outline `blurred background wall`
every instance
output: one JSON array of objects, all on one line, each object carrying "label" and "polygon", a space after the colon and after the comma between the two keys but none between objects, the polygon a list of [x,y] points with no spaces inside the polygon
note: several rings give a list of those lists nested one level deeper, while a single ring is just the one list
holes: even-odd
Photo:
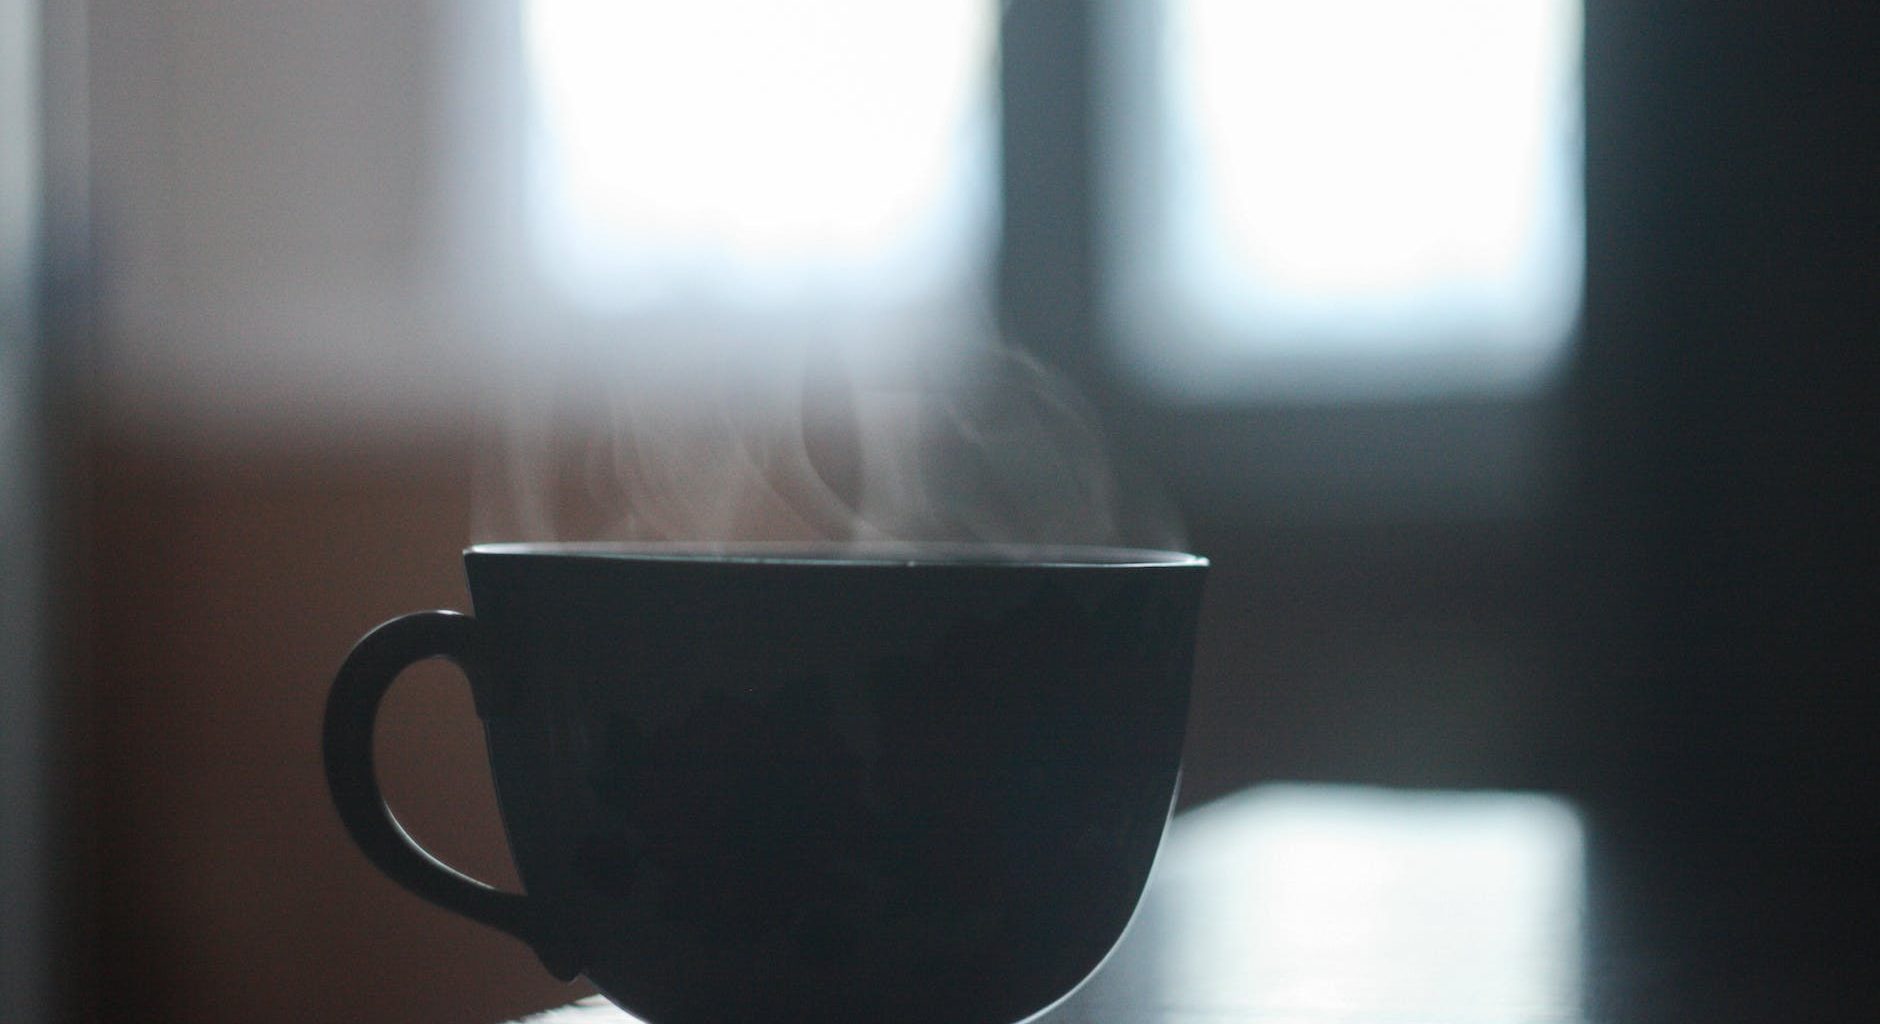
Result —
[{"label": "blurred background wall", "polygon": [[[577,2],[279,4],[262,0],[12,0],[6,114],[7,412],[31,410],[32,433],[7,437],[9,657],[36,643],[26,606],[56,620],[50,673],[8,665],[8,814],[58,853],[9,844],[8,878],[53,879],[54,915],[7,918],[54,975],[58,1018],[113,1020],[498,1020],[572,999],[510,941],[422,906],[373,871],[344,839],[327,804],[314,740],[330,671],[365,628],[413,607],[466,607],[456,554],[470,537],[484,424],[506,408],[505,367],[567,358],[567,337],[658,349],[677,323],[843,323],[860,335],[989,321],[1079,383],[1119,449],[1163,482],[1197,549],[1213,558],[1184,798],[1193,804],[1269,778],[1564,789],[1603,811],[1624,837],[1678,829],[1717,854],[1701,879],[1635,864],[1637,885],[1705,890],[1746,874],[1769,880],[1774,937],[1845,918],[1793,897],[1811,871],[1852,879],[1871,848],[1870,536],[1872,303],[1871,106],[1857,34],[1837,14],[1672,4],[1336,5],[1030,2],[939,10],[911,43],[894,19],[831,6],[836,41],[746,50],[694,35],[705,71],[546,44],[570,24],[641,57],[639,36],[705,29],[648,8],[623,24]],[[388,792],[420,838],[478,877],[511,883],[466,691],[446,670],[420,667],[393,693],[381,733]],[[763,174],[725,177],[687,219],[665,220],[683,183],[688,153],[750,164],[726,119],[760,80],[812,113],[830,54],[891,54],[853,74],[929,76],[881,86],[914,130],[903,164],[809,114]],[[1273,80],[1273,37],[1327,46],[1318,77]],[[1810,854],[1771,869],[1734,836],[1791,827]],[[721,240],[767,202],[810,213],[773,219],[758,256]],[[1318,236],[1393,259],[1324,264]],[[922,186],[856,199],[869,171]],[[649,134],[623,156],[592,150],[625,126]],[[1433,64],[1466,69],[1420,86],[1403,74]],[[585,153],[603,173],[542,178]],[[551,94],[559,73],[605,112]],[[867,199],[848,235],[817,228]],[[610,274],[646,283],[592,300]]]},{"label": "blurred background wall", "polygon": [[0,137],[8,141],[0,154],[0,536],[6,539],[0,554],[0,836],[0,886],[6,894],[0,902],[0,1018],[37,1020],[49,1009],[53,905],[46,899],[52,856],[48,823],[53,815],[46,798],[52,772],[47,762],[51,683],[46,654],[49,642],[45,496],[41,324],[36,283],[42,240],[42,142],[38,50],[40,24],[37,4],[11,2],[0,6]]}]

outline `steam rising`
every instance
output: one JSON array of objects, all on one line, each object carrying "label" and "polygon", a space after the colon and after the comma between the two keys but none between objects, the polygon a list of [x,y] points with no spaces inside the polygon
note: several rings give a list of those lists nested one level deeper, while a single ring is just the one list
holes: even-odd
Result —
[{"label": "steam rising", "polygon": [[663,358],[570,359],[516,391],[512,409],[481,454],[473,533],[476,540],[756,542],[795,541],[840,545],[879,542],[965,542],[974,544],[1181,546],[1174,516],[1145,485],[1121,487],[1089,407],[1069,384],[1026,354],[999,345],[902,347],[893,351],[781,344],[768,348],[674,347]]}]

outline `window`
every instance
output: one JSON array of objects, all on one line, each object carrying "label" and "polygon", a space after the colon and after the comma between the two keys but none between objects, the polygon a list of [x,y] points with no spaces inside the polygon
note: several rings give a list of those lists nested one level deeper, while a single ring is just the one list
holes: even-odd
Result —
[{"label": "window", "polygon": [[534,97],[531,198],[540,272],[560,294],[654,341],[696,335],[701,309],[728,319],[721,333],[745,346],[797,332],[879,342],[904,334],[943,340],[982,328],[992,302],[984,282],[997,263],[1003,326],[1087,388],[1126,447],[1137,437],[1178,499],[1246,516],[1472,518],[1528,515],[1547,499],[1545,382],[1568,350],[1583,276],[1578,0],[1108,0],[1104,4],[711,0],[676,5],[614,0],[525,0],[524,39]]},{"label": "window", "polygon": [[1164,398],[1200,401],[1285,397],[1339,399],[1517,392],[1532,386],[1559,357],[1577,314],[1583,259],[1580,191],[1579,4],[1571,0],[1164,0],[1116,5],[1099,40],[1099,67],[1105,67],[1106,239],[1102,298],[1123,365]]},{"label": "window", "polygon": [[615,314],[648,315],[685,308],[808,316],[978,300],[996,221],[991,64],[995,9],[981,0],[886,4],[865,0],[626,2],[622,0],[526,0],[525,42],[535,97],[531,200],[540,266],[546,279],[582,306]]}]

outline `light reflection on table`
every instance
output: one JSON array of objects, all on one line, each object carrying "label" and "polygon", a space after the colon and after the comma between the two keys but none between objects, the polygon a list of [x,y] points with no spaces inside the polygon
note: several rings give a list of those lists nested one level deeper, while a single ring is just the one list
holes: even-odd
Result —
[{"label": "light reflection on table", "polygon": [[1575,813],[1557,798],[1513,793],[1430,793],[1322,786],[1274,785],[1248,791],[1178,818],[1140,920],[1113,963],[1066,1007],[1066,1020],[1128,1020],[1141,1011],[1158,1020],[1236,1018],[1330,1021],[1561,1022],[1579,1020],[1584,874],[1583,833]]},{"label": "light reflection on table", "polygon": [[[1037,1021],[1041,1024],[1147,1024],[1222,1021],[1379,1022],[1442,1021],[1448,1024],[1565,1024],[1581,1021],[1585,860],[1582,822],[1566,802],[1542,795],[1495,792],[1421,792],[1315,785],[1276,784],[1258,787],[1184,814],[1171,827],[1144,905],[1116,952],[1087,985]],[[532,1024],[623,1024],[633,1019],[597,998],[529,1019]]]}]

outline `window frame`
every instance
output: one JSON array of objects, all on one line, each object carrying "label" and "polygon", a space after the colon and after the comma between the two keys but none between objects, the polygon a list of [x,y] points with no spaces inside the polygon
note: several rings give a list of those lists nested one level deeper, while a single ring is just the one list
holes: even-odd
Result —
[{"label": "window frame", "polygon": [[1260,398],[1195,405],[1171,402],[1133,377],[1117,354],[1123,341],[1103,315],[1103,154],[1101,37],[1120,4],[1154,0],[1035,0],[1006,6],[1000,33],[1001,236],[996,261],[996,302],[1007,337],[1065,371],[1089,395],[1123,454],[1161,479],[1199,527],[1213,520],[1228,529],[1251,523],[1436,523],[1535,519],[1548,513],[1559,489],[1560,379],[1578,344],[1578,324],[1568,333],[1555,372],[1526,392],[1352,400]]}]

